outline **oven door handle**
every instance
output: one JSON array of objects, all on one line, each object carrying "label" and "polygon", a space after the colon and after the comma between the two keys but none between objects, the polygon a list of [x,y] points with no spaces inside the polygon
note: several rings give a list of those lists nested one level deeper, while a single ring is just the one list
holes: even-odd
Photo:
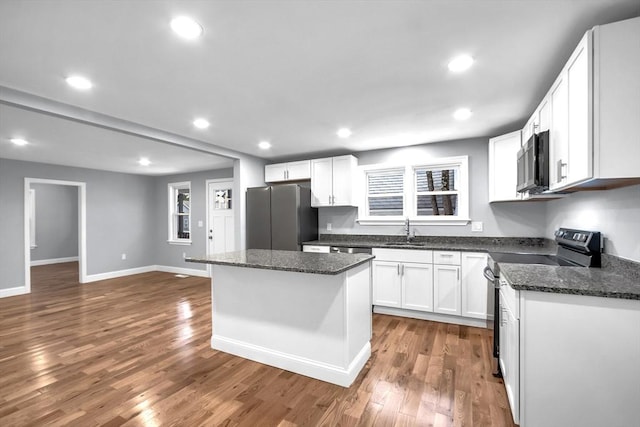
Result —
[{"label": "oven door handle", "polygon": [[493,272],[489,267],[490,266],[486,266],[483,271],[483,274],[486,279],[491,282],[495,282],[496,279]]}]

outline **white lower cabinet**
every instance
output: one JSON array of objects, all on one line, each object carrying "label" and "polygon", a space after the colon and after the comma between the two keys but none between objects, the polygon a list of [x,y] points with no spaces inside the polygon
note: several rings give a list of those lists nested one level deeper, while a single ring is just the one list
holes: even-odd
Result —
[{"label": "white lower cabinet", "polygon": [[606,427],[624,427],[638,424],[640,409],[638,402],[638,382],[640,378],[640,342],[637,338],[640,321],[640,300],[530,291],[514,290],[503,276],[500,281],[500,362],[507,394],[514,421],[522,427],[555,426]]},{"label": "white lower cabinet", "polygon": [[401,307],[402,295],[400,269],[400,263],[389,261],[376,261],[373,261],[373,304],[376,305],[391,307]]},{"label": "white lower cabinet", "polygon": [[514,422],[519,424],[520,404],[520,364],[519,360],[520,352],[520,333],[518,313],[516,309],[520,304],[519,297],[519,292],[515,292],[508,284],[508,283],[501,278],[500,301],[500,328],[499,333],[500,351],[499,362],[502,373],[506,391]]},{"label": "white lower cabinet", "polygon": [[471,252],[416,250],[373,248],[373,254],[377,257],[373,262],[373,305],[376,312],[475,326],[485,327],[488,314],[493,312],[493,287],[490,292],[483,271],[487,261],[487,254]]},{"label": "white lower cabinet", "polygon": [[461,314],[460,266],[450,265],[434,265],[434,312],[446,314],[459,315]]},{"label": "white lower cabinet", "polygon": [[433,270],[431,264],[407,263],[402,265],[402,307],[409,309],[423,311],[433,311]]},{"label": "white lower cabinet", "polygon": [[422,311],[433,311],[433,286],[432,251],[421,251],[397,249],[374,249],[373,252],[376,258],[373,262],[373,304],[377,306],[400,308]]},{"label": "white lower cabinet", "polygon": [[494,290],[492,286],[490,287],[482,272],[487,265],[487,257],[489,256],[485,253],[463,252],[461,260],[461,316],[482,319],[487,319],[490,313],[493,313]]}]

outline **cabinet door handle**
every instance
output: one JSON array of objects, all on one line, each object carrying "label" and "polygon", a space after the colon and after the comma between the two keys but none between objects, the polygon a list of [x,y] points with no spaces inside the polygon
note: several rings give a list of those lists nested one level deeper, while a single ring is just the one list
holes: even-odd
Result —
[{"label": "cabinet door handle", "polygon": [[457,280],[460,280],[460,270],[458,267],[457,272]]},{"label": "cabinet door handle", "polygon": [[400,275],[400,264],[397,264],[397,275]]},{"label": "cabinet door handle", "polygon": [[328,197],[328,204],[331,205],[332,203],[332,198],[330,194]]},{"label": "cabinet door handle", "polygon": [[405,270],[405,266],[406,265],[402,264],[401,273],[402,276],[404,276]]},{"label": "cabinet door handle", "polygon": [[557,182],[561,182],[561,181],[568,176],[564,175],[563,174],[563,170],[567,165],[567,163],[563,163],[561,158],[557,163]]}]

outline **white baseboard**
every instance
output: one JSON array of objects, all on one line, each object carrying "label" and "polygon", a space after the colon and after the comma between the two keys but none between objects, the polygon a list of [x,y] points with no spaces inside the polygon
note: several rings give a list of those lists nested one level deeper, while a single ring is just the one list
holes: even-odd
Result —
[{"label": "white baseboard", "polygon": [[339,385],[343,387],[349,387],[353,382],[370,357],[371,351],[370,341],[366,343],[346,369],[336,366],[282,352],[217,335],[211,337],[211,345],[212,349],[218,350],[302,375]]},{"label": "white baseboard", "polygon": [[402,309],[390,307],[374,306],[373,313],[392,315],[403,317],[435,321],[445,323],[476,327],[485,328],[492,328],[492,321],[482,319],[470,318],[459,316],[442,314],[438,313],[423,312],[412,310]]},{"label": "white baseboard", "polygon": [[68,257],[51,259],[39,260],[33,260],[30,262],[30,266],[37,266],[55,264],[71,262],[78,261],[80,257],[77,256],[73,257]]},{"label": "white baseboard", "polygon": [[[141,267],[109,272],[87,275],[83,283],[88,283],[131,275],[158,271],[179,274],[185,274],[191,276],[206,277],[210,277],[206,270],[200,270],[167,266],[152,265]],[[24,286],[4,289],[0,289],[0,298],[25,294],[29,293]],[[72,261],[75,259],[59,258],[59,263]],[[47,262],[39,265],[55,264]],[[76,256],[75,261],[79,260]],[[43,262],[44,260],[34,262]]]},{"label": "white baseboard", "polygon": [[178,274],[182,274],[191,276],[204,277],[209,278],[210,276],[207,270],[202,270],[180,267],[168,266],[156,265],[155,267],[156,271]]},{"label": "white baseboard", "polygon": [[87,275],[85,279],[84,283],[87,283],[104,280],[126,276],[156,271],[156,266],[151,265],[147,266],[141,267],[109,272]]},{"label": "white baseboard", "polygon": [[16,287],[4,289],[0,289],[0,298],[2,298],[20,295],[26,294],[28,293],[25,286],[19,286],[21,287]]}]

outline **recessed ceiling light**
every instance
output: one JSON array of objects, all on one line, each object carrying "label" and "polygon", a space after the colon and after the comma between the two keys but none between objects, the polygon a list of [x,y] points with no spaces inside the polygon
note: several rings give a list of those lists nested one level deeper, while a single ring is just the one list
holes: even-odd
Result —
[{"label": "recessed ceiling light", "polygon": [[460,108],[454,112],[454,118],[458,120],[465,120],[469,118],[472,114],[471,110],[467,108]]},{"label": "recessed ceiling light", "polygon": [[201,129],[205,129],[209,127],[211,125],[210,124],[206,119],[202,118],[198,118],[193,121],[193,125],[198,128]]},{"label": "recessed ceiling light", "polygon": [[151,162],[148,158],[144,157],[143,157],[139,159],[138,163],[142,166],[148,166],[152,163]]},{"label": "recessed ceiling light", "polygon": [[473,64],[474,60],[471,56],[464,54],[466,55],[460,55],[451,60],[448,65],[449,70],[453,72],[461,72],[467,70]]},{"label": "recessed ceiling light", "polygon": [[88,79],[82,76],[78,75],[73,75],[66,78],[66,83],[74,88],[82,90],[87,90],[93,87],[92,82]]},{"label": "recessed ceiling light", "polygon": [[180,16],[173,19],[170,24],[173,31],[183,38],[188,39],[194,39],[200,36],[203,32],[202,26],[192,19],[188,17],[184,16]]},{"label": "recessed ceiling light", "polygon": [[342,128],[337,131],[337,136],[344,139],[348,138],[352,135],[352,131],[350,129],[346,128]]},{"label": "recessed ceiling light", "polygon": [[28,143],[29,142],[21,138],[11,138],[10,141],[11,142],[16,145],[21,146],[27,145]]},{"label": "recessed ceiling light", "polygon": [[258,145],[260,149],[266,150],[267,149],[271,148],[271,144],[267,141],[260,141]]}]

